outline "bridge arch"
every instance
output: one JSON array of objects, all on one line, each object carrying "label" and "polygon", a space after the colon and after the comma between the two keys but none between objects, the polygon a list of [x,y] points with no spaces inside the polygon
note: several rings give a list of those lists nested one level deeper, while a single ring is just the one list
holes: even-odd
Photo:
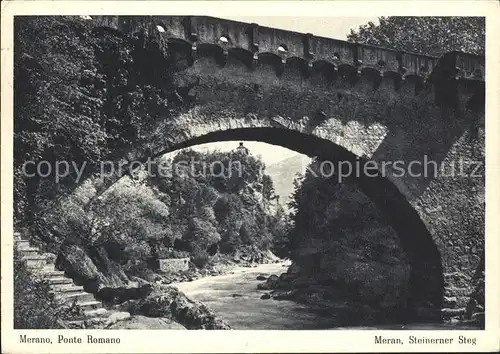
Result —
[{"label": "bridge arch", "polygon": [[[388,209],[398,207],[409,212],[393,215],[394,223],[419,229],[424,225],[440,252],[447,297],[457,297],[457,307],[463,307],[471,293],[476,269],[484,252],[484,173],[482,179],[471,175],[436,175],[437,168],[447,165],[484,163],[484,85],[484,58],[460,52],[449,52],[439,58],[364,45],[234,21],[200,16],[108,17],[95,17],[98,22],[129,34],[147,30],[151,24],[161,23],[164,27],[173,66],[176,71],[173,81],[187,106],[163,119],[158,116],[158,123],[141,147],[134,147],[127,156],[127,160],[143,158],[207,135],[242,129],[279,129],[329,141],[329,149],[341,152],[336,146],[365,161],[402,161],[407,164],[424,158],[434,163],[426,175],[424,164],[417,165],[417,175],[395,176],[393,167],[387,167],[386,179],[379,181],[370,177],[364,184],[381,183],[373,190],[385,190],[386,194],[379,197],[380,204]],[[391,194],[402,204],[384,202]],[[213,50],[204,50],[202,43],[219,46]],[[279,50],[279,46],[286,43],[286,53]],[[307,76],[300,73],[307,63]],[[228,39],[227,44],[220,41],[222,35]],[[197,55],[198,46],[205,55]],[[430,286],[426,282],[421,288]]]},{"label": "bridge arch", "polygon": [[[414,208],[396,186],[386,178],[380,175],[376,176],[358,175],[354,174],[345,178],[351,182],[354,182],[366,196],[370,198],[399,236],[401,247],[408,257],[410,268],[410,275],[408,289],[407,307],[404,320],[409,322],[422,321],[433,321],[440,320],[440,311],[442,306],[443,290],[443,272],[440,253],[429,231]],[[172,145],[157,153],[154,157],[158,157],[166,153],[196,145],[213,142],[240,140],[245,141],[258,141],[281,146],[312,157],[333,162],[349,162],[354,166],[357,162],[361,168],[369,161],[328,140],[309,134],[287,129],[272,127],[241,127],[233,129],[218,130],[192,137]]]}]

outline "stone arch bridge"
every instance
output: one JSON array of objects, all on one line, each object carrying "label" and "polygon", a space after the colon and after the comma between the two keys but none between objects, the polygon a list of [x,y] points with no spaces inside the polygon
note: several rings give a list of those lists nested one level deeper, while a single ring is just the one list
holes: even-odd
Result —
[{"label": "stone arch bridge", "polygon": [[[141,16],[135,17],[101,16],[93,18],[102,25],[129,34],[155,30],[166,39],[175,70],[175,84],[187,90],[194,104],[189,110],[163,123],[158,136],[151,137],[150,148],[154,155],[205,142],[227,140],[257,140],[283,146],[312,156],[364,164],[374,161],[384,175],[355,177],[361,188],[388,217],[401,240],[402,247],[409,256],[411,267],[408,313],[412,320],[440,319],[443,308],[455,306],[460,314],[474,291],[475,279],[484,266],[484,129],[484,57],[458,52],[447,53],[440,58],[398,51],[211,17]],[[400,161],[411,170],[403,175],[395,168],[394,161]]]}]

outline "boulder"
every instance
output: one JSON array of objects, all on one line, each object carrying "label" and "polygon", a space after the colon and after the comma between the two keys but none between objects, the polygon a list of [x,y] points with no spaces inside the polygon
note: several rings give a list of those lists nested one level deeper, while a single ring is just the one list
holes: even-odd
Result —
[{"label": "boulder", "polygon": [[116,323],[120,321],[125,320],[131,317],[130,313],[126,312],[113,312],[106,320],[105,327],[107,328]]},{"label": "boulder", "polygon": [[305,276],[301,276],[297,278],[296,278],[291,281],[291,287],[294,288],[298,289],[299,288],[306,288],[310,284],[310,280],[309,277]]},{"label": "boulder", "polygon": [[281,282],[290,282],[294,279],[298,277],[298,274],[296,273],[282,273],[279,278]]},{"label": "boulder", "polygon": [[[130,279],[133,282],[131,283],[135,283],[137,287],[142,287],[150,285],[152,283],[139,277],[133,276],[131,276]],[[160,276],[156,278],[155,281],[161,281],[162,279],[162,277]]]},{"label": "boulder", "polygon": [[56,262],[56,268],[60,270],[64,270],[66,274],[74,280],[76,284],[83,285],[87,292],[96,293],[101,290],[107,288],[111,289],[116,288],[128,288],[132,287],[130,280],[124,272],[119,264],[111,260],[103,247],[95,247],[87,248],[74,244],[63,244],[60,249]]},{"label": "boulder", "polygon": [[259,274],[256,278],[256,280],[262,281],[267,279],[267,276],[263,275],[264,274]]},{"label": "boulder", "polygon": [[152,284],[146,284],[139,287],[127,287],[111,288],[107,287],[102,289],[98,291],[95,295],[97,299],[103,301],[116,304],[124,302],[129,300],[142,298],[148,295],[152,290]]},{"label": "boulder", "polygon": [[267,280],[267,284],[271,289],[276,287],[278,285],[279,281],[279,277],[273,274],[274,275],[269,276]]},{"label": "boulder", "polygon": [[159,286],[144,298],[136,300],[130,300],[120,306],[123,311],[128,311],[134,315],[141,315],[149,317],[154,317],[169,318],[180,323],[188,329],[230,329],[229,325],[221,319],[216,317],[215,313],[205,305],[187,298],[184,294],[174,287],[166,286]]},{"label": "boulder", "polygon": [[186,328],[180,324],[170,319],[166,318],[154,318],[138,315],[132,316],[127,319],[117,322],[108,327],[108,329],[164,329],[181,330],[185,330]]},{"label": "boulder", "polygon": [[290,274],[299,274],[300,272],[300,266],[296,263],[295,262],[291,264],[287,270],[287,273]]},{"label": "boulder", "polygon": [[271,297],[272,296],[268,293],[264,294],[261,296],[261,299],[270,299]]},{"label": "boulder", "polygon": [[257,289],[260,290],[268,290],[272,289],[270,288],[268,283],[266,281],[265,283],[261,283],[257,285]]},{"label": "boulder", "polygon": [[288,291],[283,291],[279,290],[281,291],[273,291],[271,294],[272,298],[275,300],[288,300],[293,299],[295,292],[296,291],[286,290]]}]

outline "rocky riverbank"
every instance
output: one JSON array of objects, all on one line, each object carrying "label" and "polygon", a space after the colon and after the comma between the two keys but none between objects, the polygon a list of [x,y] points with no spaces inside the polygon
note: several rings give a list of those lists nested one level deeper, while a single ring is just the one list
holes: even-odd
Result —
[{"label": "rocky riverbank", "polygon": [[152,288],[148,294],[140,299],[128,300],[120,304],[108,306],[105,310],[109,315],[105,317],[96,317],[84,320],[73,320],[60,323],[63,328],[112,329],[212,329],[227,330],[231,329],[227,322],[216,316],[215,312],[205,305],[197,301],[193,301],[175,287],[159,285]]},{"label": "rocky riverbank", "polygon": [[200,302],[191,300],[170,284],[182,282],[190,282],[201,278],[229,274],[237,267],[253,268],[262,263],[275,263],[281,261],[269,251],[255,251],[250,255],[237,253],[230,258],[216,255],[211,259],[211,263],[205,267],[199,268],[190,262],[189,270],[172,274],[154,272],[148,269],[136,276],[129,276],[120,265],[109,256],[104,248],[96,247],[90,250],[74,244],[62,246],[56,262],[57,268],[64,271],[67,276],[71,277],[76,284],[82,285],[85,291],[93,294],[113,315],[105,318],[97,318],[68,324],[68,328],[97,328],[105,329],[148,328],[151,327],[169,329],[181,328],[192,329],[231,329],[228,324],[216,316],[215,312]]},{"label": "rocky riverbank", "polygon": [[[227,330],[232,328],[223,320],[217,317],[215,312],[202,303],[189,299],[186,295],[174,287],[161,285],[155,287],[146,297],[134,300],[129,300],[115,307],[122,311],[127,312],[135,317],[136,325],[140,327],[140,323],[144,324],[143,328],[148,329],[148,323],[152,322],[151,318],[158,320],[157,326],[162,322],[171,326],[175,321],[175,327],[190,329],[212,329]],[[119,328],[128,328],[123,325]]]},{"label": "rocky riverbank", "polygon": [[155,273],[146,278],[150,282],[166,285],[176,283],[189,282],[206,277],[230,274],[236,268],[243,267],[254,268],[261,264],[269,264],[282,262],[282,260],[276,256],[270,251],[263,251],[255,250],[249,255],[241,253],[237,253],[233,256],[229,257],[218,254],[213,257],[211,264],[201,269],[191,264],[190,265],[189,270],[180,272],[173,274],[165,274]]},{"label": "rocky riverbank", "polygon": [[[296,264],[292,264],[285,272],[279,275],[273,274],[259,274],[255,279],[262,282],[257,285],[257,290],[266,290],[261,296],[261,300],[290,300],[307,305],[335,318],[336,327],[354,327],[403,329],[409,326],[397,312],[383,307],[379,304],[366,302],[356,293],[356,289],[345,284],[337,283],[338,287],[321,284],[318,278],[304,275]],[[484,327],[484,317],[472,316],[472,320],[463,316],[447,317],[443,315],[443,323],[427,324],[420,324],[423,328],[478,329]],[[481,289],[480,283],[477,298],[481,297]],[[413,328],[414,324],[409,325]]]}]

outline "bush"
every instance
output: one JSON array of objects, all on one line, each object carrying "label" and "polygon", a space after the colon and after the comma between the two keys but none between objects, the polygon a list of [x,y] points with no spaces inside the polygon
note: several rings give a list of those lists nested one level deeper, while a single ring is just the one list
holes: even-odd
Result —
[{"label": "bush", "polygon": [[198,249],[193,250],[193,257],[192,255],[191,261],[199,268],[204,268],[208,263],[210,259],[210,257],[207,251]]},{"label": "bush", "polygon": [[17,252],[14,253],[14,267],[15,271],[14,278],[14,329],[56,329],[65,328],[63,321],[75,319],[81,315],[81,308],[75,304],[70,305],[63,303],[54,296],[47,281],[39,278],[32,272],[31,272],[21,260]]}]

